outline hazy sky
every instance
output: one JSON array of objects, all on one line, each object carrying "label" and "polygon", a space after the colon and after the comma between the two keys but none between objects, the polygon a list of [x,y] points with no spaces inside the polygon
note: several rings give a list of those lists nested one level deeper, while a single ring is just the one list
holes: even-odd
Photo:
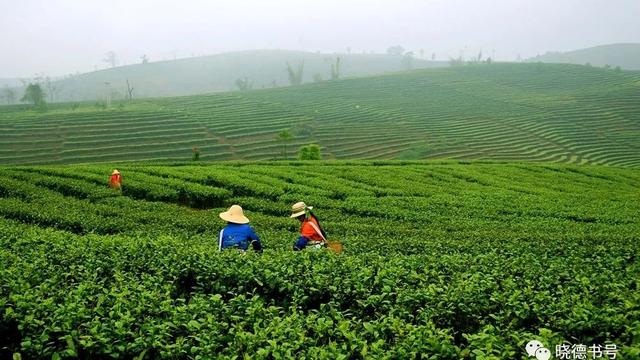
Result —
[{"label": "hazy sky", "polygon": [[434,52],[441,60],[461,54],[474,55],[480,50],[499,59],[513,59],[519,54],[524,58],[551,50],[568,50],[615,42],[640,42],[640,0],[425,0],[421,1],[405,0],[379,1],[375,0],[321,0],[317,1],[287,0],[101,0],[0,0],[0,77],[27,77],[39,72],[55,75],[89,71],[107,66],[102,60],[108,50],[117,52],[121,64],[139,62],[141,54],[147,54],[150,61],[237,50],[275,48],[330,52],[344,52],[348,46],[355,52],[369,51],[384,52],[388,46],[398,44],[417,53],[423,48],[428,55]]}]

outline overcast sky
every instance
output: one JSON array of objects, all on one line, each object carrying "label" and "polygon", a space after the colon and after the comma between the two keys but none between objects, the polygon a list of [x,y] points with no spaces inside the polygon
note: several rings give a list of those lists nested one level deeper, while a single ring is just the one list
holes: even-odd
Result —
[{"label": "overcast sky", "polygon": [[57,75],[89,71],[107,66],[102,60],[108,50],[117,52],[121,64],[139,62],[141,54],[147,54],[151,61],[248,49],[292,49],[329,52],[345,52],[347,47],[358,53],[365,51],[384,52],[388,46],[398,44],[417,53],[422,49],[428,54],[435,52],[438,58],[447,60],[449,56],[475,55],[480,49],[498,59],[513,59],[519,54],[524,58],[551,50],[569,50],[609,43],[640,42],[640,0],[392,0],[388,1],[368,0],[127,0],[0,0],[0,77],[28,77],[38,73]]}]

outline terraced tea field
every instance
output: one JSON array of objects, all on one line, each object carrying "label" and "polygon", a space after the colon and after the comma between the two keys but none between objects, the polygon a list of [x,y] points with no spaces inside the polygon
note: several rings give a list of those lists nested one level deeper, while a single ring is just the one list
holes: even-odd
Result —
[{"label": "terraced tea field", "polygon": [[[121,194],[106,187],[111,165],[21,166],[0,168],[0,335],[0,358],[31,358],[238,358],[244,355],[260,359],[290,358],[337,359],[389,358],[472,359],[528,359],[524,345],[535,338],[554,351],[559,343],[617,345],[617,359],[640,359],[640,262],[640,170],[618,167],[520,163],[380,162],[290,163],[229,163],[211,166],[170,166],[135,164],[120,167],[124,180]],[[216,214],[235,202],[243,205],[266,250],[261,254],[217,251],[217,235],[223,224]],[[292,203],[302,200],[312,205],[331,239],[342,241],[345,251],[338,255],[325,251],[291,252],[299,225],[287,215]]]},{"label": "terraced tea field", "polygon": [[322,146],[324,159],[449,159],[508,161],[518,160],[640,167],[640,72],[622,72],[571,65],[525,64],[492,64],[417,71],[382,76],[324,82],[297,87],[197,96],[156,99],[116,105],[107,110],[98,109],[92,104],[82,104],[74,111],[70,104],[56,105],[46,114],[22,110],[18,107],[0,107],[0,164],[58,164],[134,160],[189,160],[193,146],[201,148],[203,160],[265,160],[281,158],[282,144],[275,139],[277,133],[286,128],[293,130],[295,138],[289,146],[289,158],[300,145],[316,143]]}]

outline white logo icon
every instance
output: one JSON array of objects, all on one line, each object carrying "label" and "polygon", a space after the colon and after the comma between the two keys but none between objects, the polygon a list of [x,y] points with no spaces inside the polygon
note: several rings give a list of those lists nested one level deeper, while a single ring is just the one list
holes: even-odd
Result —
[{"label": "white logo icon", "polygon": [[551,353],[549,349],[544,348],[540,348],[536,351],[535,355],[537,360],[549,360],[551,357]]},{"label": "white logo icon", "polygon": [[526,346],[526,350],[529,357],[531,357],[535,356],[536,351],[540,348],[544,348],[544,346],[541,342],[536,340],[531,340]]},{"label": "white logo icon", "polygon": [[529,357],[536,357],[537,360],[549,360],[551,357],[551,353],[549,349],[545,348],[541,342],[536,340],[532,340],[527,344],[525,348],[527,353]]}]

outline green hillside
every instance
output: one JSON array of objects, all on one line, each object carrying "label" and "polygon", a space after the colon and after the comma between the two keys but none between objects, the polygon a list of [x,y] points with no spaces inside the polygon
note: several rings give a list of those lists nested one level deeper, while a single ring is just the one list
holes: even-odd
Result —
[{"label": "green hillside", "polygon": [[[118,165],[124,177],[121,194],[106,187],[112,164],[0,168],[0,359],[120,358],[129,359],[234,359],[245,353],[257,359],[299,358],[314,359],[467,359],[528,359],[524,346],[534,338],[554,350],[556,344],[615,344],[618,359],[637,359],[640,354],[637,335],[640,322],[640,268],[637,256],[640,251],[640,173],[638,169],[543,164],[369,163],[244,163],[204,166]],[[261,254],[217,249],[219,231],[225,224],[216,216],[234,202],[243,205],[266,250]],[[292,203],[303,200],[313,207],[330,239],[341,241],[345,250],[339,255],[326,251],[291,252],[300,224],[287,216]]]},{"label": "green hillside", "polygon": [[[213,55],[124,66],[72,76],[55,82],[52,96],[54,101],[75,101],[104,99],[109,93],[113,99],[123,99],[127,93],[127,79],[134,89],[133,96],[137,98],[187,95],[236,90],[236,80],[245,77],[252,83],[254,89],[280,87],[289,85],[286,63],[289,62],[294,69],[304,60],[303,82],[313,82],[316,75],[326,80],[330,78],[331,64],[336,61],[336,56],[341,58],[340,70],[342,77],[373,75],[403,70],[408,66],[401,56],[393,56],[377,54],[328,54],[281,50],[253,50]],[[443,63],[414,59],[410,65],[414,68],[442,67]]]},{"label": "green hillside", "polygon": [[613,68],[618,67],[627,70],[640,70],[640,44],[610,44],[572,51],[564,52],[552,52],[527,60],[532,62],[559,63],[566,63],[583,65],[588,64],[600,67],[609,66]]},{"label": "green hillside", "polygon": [[70,104],[55,105],[45,114],[15,106],[0,108],[0,164],[69,163],[141,160],[189,160],[193,146],[201,148],[203,160],[275,159],[282,157],[283,146],[276,138],[277,133],[289,127],[296,137],[288,146],[290,158],[299,146],[310,143],[321,144],[325,159],[424,159],[525,160],[629,166],[640,166],[640,72],[617,71],[570,65],[524,64],[485,64],[397,73],[388,75],[311,84],[296,87],[196,96],[154,99],[115,104],[109,109],[103,109],[91,103],[83,103],[77,109]]}]

